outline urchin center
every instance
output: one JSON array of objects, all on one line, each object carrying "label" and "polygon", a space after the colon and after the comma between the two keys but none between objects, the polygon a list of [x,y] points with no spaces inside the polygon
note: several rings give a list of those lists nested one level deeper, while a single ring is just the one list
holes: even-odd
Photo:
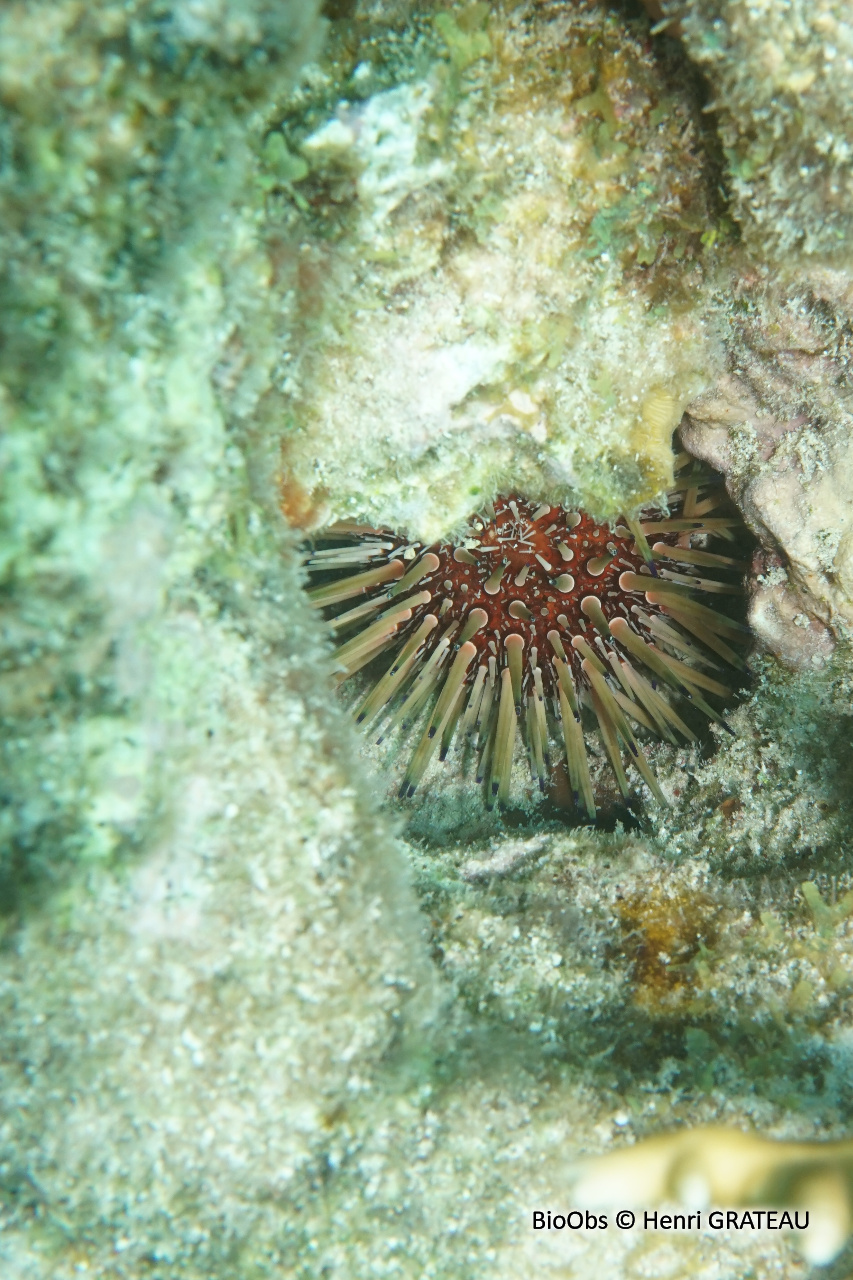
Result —
[{"label": "urchin center", "polygon": [[[605,617],[629,616],[632,599],[618,586],[621,572],[652,574],[635,545],[629,529],[619,525],[615,531],[584,513],[529,502],[517,495],[497,499],[489,511],[472,522],[461,546],[448,542],[436,548],[439,564],[435,574],[441,597],[438,602],[439,617],[461,622],[475,607],[485,612],[486,620],[472,638],[479,652],[497,657],[509,634],[518,634],[531,653],[534,666],[539,652],[549,649],[548,634],[555,629],[586,631],[589,621],[581,606],[588,595],[597,601]],[[551,667],[543,668],[544,686],[550,694],[555,686]]]}]

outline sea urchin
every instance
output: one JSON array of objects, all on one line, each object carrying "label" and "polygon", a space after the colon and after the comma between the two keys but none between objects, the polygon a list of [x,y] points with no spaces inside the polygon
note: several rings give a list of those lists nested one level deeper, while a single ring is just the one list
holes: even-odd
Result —
[{"label": "sea urchin", "polygon": [[623,796],[630,795],[623,752],[661,803],[665,800],[631,724],[671,742],[696,735],[677,710],[679,698],[724,725],[705,693],[726,699],[731,690],[717,678],[721,661],[738,669],[745,664],[732,646],[748,629],[700,597],[739,593],[742,563],[716,546],[731,542],[740,517],[729,512],[720,486],[684,454],[677,459],[678,490],[668,495],[669,512],[646,511],[611,528],[576,510],[530,503],[518,495],[502,497],[473,517],[461,538],[426,548],[387,531],[341,522],[319,536],[334,545],[311,551],[307,567],[324,579],[308,591],[313,604],[326,610],[348,605],[329,620],[337,636],[350,634],[334,651],[338,680],[344,680],[388,651],[393,656],[356,708],[360,724],[387,717],[384,733],[424,717],[424,726],[405,773],[400,795],[412,796],[437,748],[444,760],[454,735],[477,756],[477,782],[487,781],[487,805],[507,802],[517,727],[521,724],[533,773],[544,791],[551,772],[550,745],[554,736],[561,740],[575,802],[593,819],[596,812],[584,734],[584,718],[596,727]]}]

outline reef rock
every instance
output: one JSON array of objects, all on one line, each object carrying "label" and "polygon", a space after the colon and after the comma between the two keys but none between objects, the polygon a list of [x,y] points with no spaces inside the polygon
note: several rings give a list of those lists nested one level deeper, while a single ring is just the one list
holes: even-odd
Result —
[{"label": "reef rock", "polygon": [[[703,116],[648,34],[606,5],[329,3],[211,0],[44,0],[4,5],[0,20],[3,123],[0,393],[3,506],[0,620],[0,1088],[0,1269],[5,1280],[210,1280],[417,1275],[689,1275],[806,1274],[786,1240],[533,1231],[531,1209],[566,1205],[574,1160],[662,1130],[746,1123],[791,1141],[844,1136],[853,1081],[848,674],[839,663],[793,675],[767,659],[732,722],[729,750],[659,744],[655,761],[672,807],[643,814],[643,830],[568,829],[568,813],[520,808],[499,827],[450,785],[419,813],[378,806],[388,775],[370,771],[328,681],[328,641],[305,602],[295,534],[279,518],[282,436],[287,463],[284,504],[295,525],[355,512],[428,531],[478,506],[492,481],[584,492],[602,511],[667,487],[671,428],[692,397],[694,445],[719,458],[766,547],[808,601],[802,612],[840,636],[850,592],[850,538],[843,511],[849,301],[842,276],[749,276],[729,312],[730,241],[700,143]],[[798,527],[772,494],[776,474],[799,511]],[[818,492],[827,512],[825,540],[807,505]],[[723,339],[730,342],[731,382],[721,383]],[[694,399],[714,385],[723,408]]]},{"label": "reef rock", "polygon": [[3,177],[3,475],[2,742],[0,1084],[6,1103],[0,1139],[0,1176],[7,1191],[0,1252],[4,1277],[211,1274],[264,1238],[270,1207],[311,1176],[332,1121],[360,1096],[379,1060],[418,1039],[440,993],[400,851],[358,779],[346,722],[326,696],[323,640],[301,592],[298,557],[277,511],[270,452],[245,432],[274,363],[265,257],[254,238],[251,175],[260,126],[237,93],[282,93],[323,30],[314,5],[181,4],[171,7],[64,4],[7,7],[0,20],[0,87],[14,144]]},{"label": "reef rock", "polygon": [[753,254],[780,260],[793,250],[808,255],[849,255],[853,245],[853,103],[849,89],[853,68],[853,20],[846,0],[791,0],[785,4],[763,0],[663,0],[662,11],[674,20],[690,54],[707,75],[727,164],[735,211]]},{"label": "reef rock", "polygon": [[846,272],[813,269],[793,286],[768,282],[767,275],[755,272],[741,281],[732,303],[731,375],[690,405],[681,434],[686,447],[725,473],[729,487],[764,550],[757,560],[750,619],[756,632],[779,658],[793,665],[823,661],[853,621],[851,550],[853,541],[853,296]]},{"label": "reef rock", "polygon": [[290,110],[281,128],[288,153],[303,162],[295,193],[302,213],[281,211],[301,238],[302,331],[294,334],[285,381],[291,425],[285,449],[286,508],[305,524],[354,515],[432,540],[463,519],[505,479],[535,498],[577,492],[582,506],[607,517],[658,493],[671,482],[670,438],[685,405],[721,367],[715,325],[706,323],[709,298],[705,260],[716,237],[715,197],[699,157],[693,100],[664,87],[649,41],[592,3],[440,13],[420,28],[411,70],[402,82],[381,42],[330,59],[319,106],[300,98],[301,120]]}]

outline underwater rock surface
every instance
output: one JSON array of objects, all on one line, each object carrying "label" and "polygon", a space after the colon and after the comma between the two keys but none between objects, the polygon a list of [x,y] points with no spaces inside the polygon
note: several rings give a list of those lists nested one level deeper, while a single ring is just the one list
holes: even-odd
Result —
[{"label": "underwater rock surface", "polygon": [[[677,42],[606,6],[337,3],[126,3],[6,5],[0,18],[0,77],[7,162],[2,172],[2,809],[0,813],[0,1263],[15,1280],[437,1275],[685,1276],[808,1275],[810,1266],[787,1236],[532,1231],[532,1210],[567,1206],[578,1159],[666,1132],[720,1124],[798,1143],[849,1137],[853,1086],[853,980],[848,518],[849,266],[825,263],[807,191],[791,189],[782,151],[726,204],[716,191],[728,159]],[[296,533],[335,512],[442,531],[506,476],[542,493],[573,486],[605,510],[657,495],[669,484],[670,432],[689,403],[691,446],[717,462],[761,541],[763,589],[799,592],[793,622],[753,658],[752,682],[725,730],[685,749],[660,744],[652,762],[672,805],[583,828],[527,796],[501,822],[485,814],[457,774],[434,771],[419,809],[386,803],[400,762],[367,754],[329,688],[327,639],[304,598]],[[735,61],[745,5],[694,5],[683,36],[694,56],[708,15]],[[829,112],[836,68],[825,56],[814,88],[832,176],[846,136],[845,114]],[[808,17],[808,50],[846,47]],[[783,29],[790,7],[767,1],[767,39]],[[754,227],[779,218],[758,266]],[[835,1198],[836,1245],[846,1234],[844,1186]],[[748,119],[747,80],[738,81],[739,120]],[[826,226],[847,232],[841,201]],[[793,268],[771,251],[795,243]],[[731,62],[708,71],[728,86]]]},{"label": "underwater rock surface", "polygon": [[670,439],[688,400],[721,369],[722,351],[710,316],[719,210],[711,174],[700,157],[698,108],[690,94],[662,76],[644,23],[630,28],[601,6],[552,4],[449,10],[413,31],[406,80],[382,89],[400,52],[366,40],[331,57],[307,105],[309,127],[290,110],[273,142],[300,156],[299,211],[285,207],[279,215],[299,236],[309,313],[287,371],[292,425],[285,448],[288,508],[309,525],[355,516],[431,541],[467,517],[478,496],[509,486],[537,500],[558,500],[571,490],[582,508],[607,518],[656,495],[672,481]]},{"label": "underwater rock surface", "polygon": [[853,247],[853,182],[849,165],[853,146],[853,106],[848,88],[853,68],[853,34],[849,6],[842,0],[793,0],[789,3],[756,3],[744,0],[663,0],[661,11],[678,19],[678,30],[690,54],[709,78],[729,175],[734,209],[752,253],[780,261],[788,254],[835,255],[848,259]]},{"label": "underwater rock surface", "polygon": [[826,660],[836,640],[847,638],[853,615],[853,295],[848,272],[812,267],[801,270],[795,283],[771,282],[764,271],[742,281],[735,293],[729,375],[691,405],[681,435],[686,446],[725,474],[728,486],[763,547],[749,610],[751,623],[766,646],[790,666],[817,665]]}]

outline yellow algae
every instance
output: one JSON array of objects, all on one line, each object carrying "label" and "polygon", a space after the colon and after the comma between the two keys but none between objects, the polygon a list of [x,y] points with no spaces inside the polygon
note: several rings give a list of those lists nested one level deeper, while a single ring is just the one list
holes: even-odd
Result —
[{"label": "yellow algae", "polygon": [[672,437],[681,419],[686,403],[664,387],[659,386],[651,389],[642,402],[639,417],[629,436],[630,445],[635,449],[640,468],[652,488],[656,490],[671,486],[673,478],[672,468],[673,460]]}]

